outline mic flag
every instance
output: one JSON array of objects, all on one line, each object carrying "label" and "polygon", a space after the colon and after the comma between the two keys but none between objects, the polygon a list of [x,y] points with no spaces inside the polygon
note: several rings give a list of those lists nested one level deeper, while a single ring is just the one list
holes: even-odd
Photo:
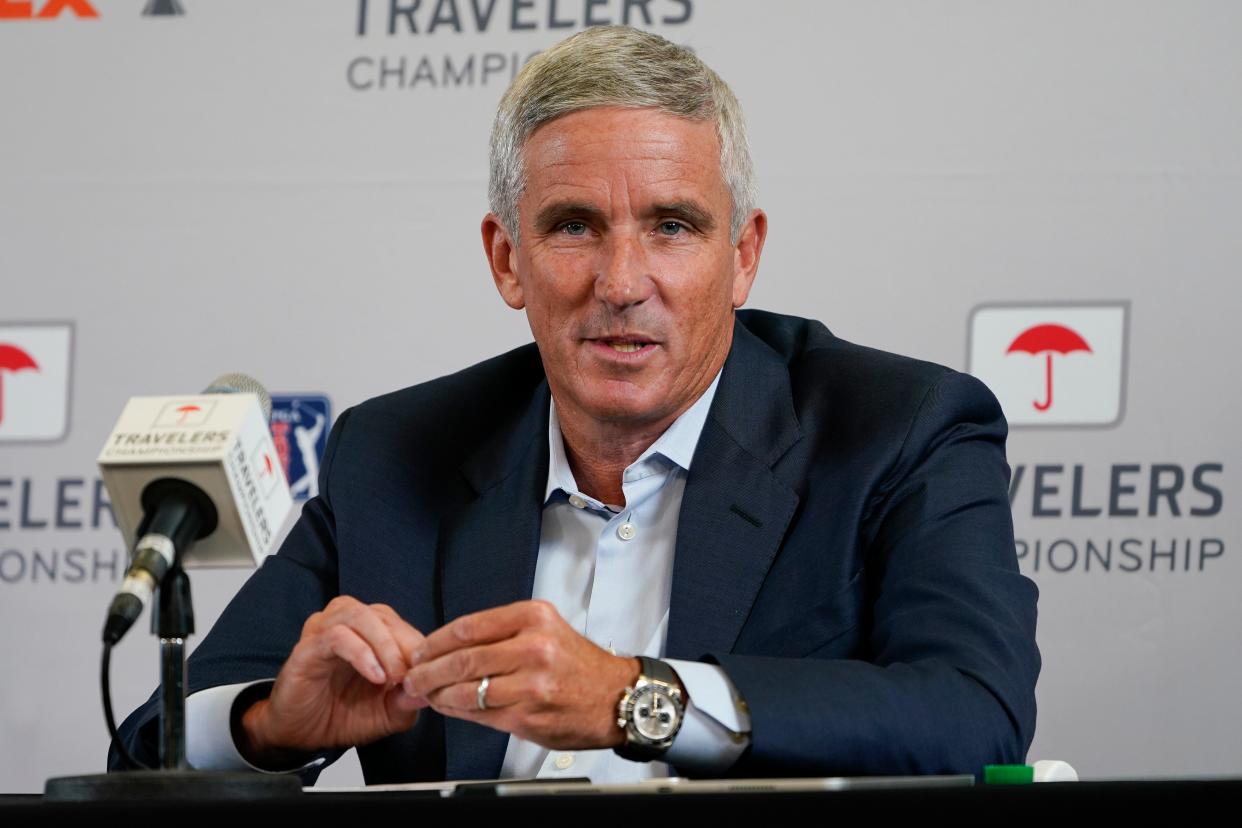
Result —
[{"label": "mic flag", "polygon": [[166,396],[131,397],[97,460],[121,531],[132,549],[144,517],[144,494],[153,483],[171,478],[191,483],[212,501],[219,518],[214,531],[185,548],[181,564],[188,567],[257,566],[271,553],[294,504],[257,393],[216,393],[174,397]]}]

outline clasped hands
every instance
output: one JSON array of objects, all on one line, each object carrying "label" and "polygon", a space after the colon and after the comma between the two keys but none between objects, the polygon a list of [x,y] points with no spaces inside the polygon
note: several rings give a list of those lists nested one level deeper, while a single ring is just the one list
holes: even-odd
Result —
[{"label": "clasped hands", "polygon": [[[625,739],[616,722],[616,704],[625,688],[634,684],[640,672],[637,659],[616,656],[577,633],[547,601],[525,601],[463,616],[424,636],[389,607],[340,596],[306,621],[301,636],[277,677],[270,696],[244,711],[234,736],[243,755],[256,765],[274,767],[302,763],[309,755],[330,748],[362,745],[413,727],[422,708],[502,730],[550,749],[586,749],[615,747]],[[478,687],[487,676],[486,710],[478,707]]]}]

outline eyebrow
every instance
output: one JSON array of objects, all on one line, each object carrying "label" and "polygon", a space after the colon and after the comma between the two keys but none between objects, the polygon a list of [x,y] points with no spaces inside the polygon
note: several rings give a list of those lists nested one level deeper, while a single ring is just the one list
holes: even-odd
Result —
[{"label": "eyebrow", "polygon": [[536,229],[545,232],[554,228],[559,224],[570,219],[588,219],[600,222],[604,217],[604,211],[596,206],[586,202],[568,201],[559,201],[548,204],[537,212],[534,222]]},{"label": "eyebrow", "polygon": [[683,200],[670,203],[654,205],[646,214],[650,217],[665,217],[683,220],[696,228],[701,232],[708,233],[715,229],[716,221],[708,210],[693,201]]}]

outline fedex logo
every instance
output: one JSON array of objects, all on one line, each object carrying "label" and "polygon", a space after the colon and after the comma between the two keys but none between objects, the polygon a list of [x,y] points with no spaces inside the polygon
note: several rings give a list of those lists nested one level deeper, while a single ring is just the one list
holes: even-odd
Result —
[{"label": "fedex logo", "polygon": [[66,322],[44,323],[0,323],[0,441],[56,441],[64,438],[68,432],[73,336],[73,324]]},{"label": "fedex logo", "polygon": [[88,0],[46,0],[42,5],[31,0],[0,0],[0,19],[51,19],[59,17],[64,11],[72,11],[78,18],[99,18],[98,13]]}]

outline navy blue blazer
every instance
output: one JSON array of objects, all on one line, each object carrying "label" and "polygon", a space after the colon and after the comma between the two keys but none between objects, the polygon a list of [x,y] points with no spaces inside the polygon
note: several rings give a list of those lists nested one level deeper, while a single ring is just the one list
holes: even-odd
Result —
[{"label": "navy blue blazer", "polygon": [[[751,746],[729,773],[735,776],[980,773],[984,764],[1023,762],[1035,728],[1035,685],[1041,662],[1035,641],[1037,588],[1018,571],[1007,491],[1006,424],[996,399],[978,380],[950,369],[858,346],[836,338],[819,322],[755,311],[738,312],[733,342],[685,487],[677,534],[666,657],[720,663],[740,692],[752,716]],[[533,343],[441,379],[379,397],[343,412],[332,431],[321,469],[320,496],[309,501],[286,543],[244,585],[189,661],[189,690],[276,676],[308,617],[339,593],[390,605],[413,626],[427,632],[460,615],[532,597],[547,465],[548,384]],[[358,748],[367,783],[497,777],[509,736],[426,710],[413,729]],[[154,764],[158,707],[155,697],[125,721],[120,732],[132,752]]]}]

